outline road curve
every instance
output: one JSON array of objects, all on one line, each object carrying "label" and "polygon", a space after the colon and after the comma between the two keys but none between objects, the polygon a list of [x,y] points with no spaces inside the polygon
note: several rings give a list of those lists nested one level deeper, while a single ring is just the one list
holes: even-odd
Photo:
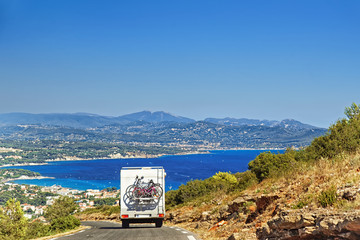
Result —
[{"label": "road curve", "polygon": [[53,240],[98,240],[124,240],[122,239],[131,240],[196,240],[200,239],[192,233],[183,229],[175,227],[170,227],[164,226],[160,228],[156,228],[154,225],[148,224],[131,224],[129,228],[122,228],[121,224],[117,223],[101,221],[87,221],[82,223],[82,225],[89,226],[92,228],[85,230],[63,237],[53,238]]}]

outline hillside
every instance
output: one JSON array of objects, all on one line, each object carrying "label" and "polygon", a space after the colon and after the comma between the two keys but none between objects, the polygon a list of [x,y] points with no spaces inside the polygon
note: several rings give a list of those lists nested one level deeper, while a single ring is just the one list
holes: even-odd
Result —
[{"label": "hillside", "polygon": [[173,147],[147,146],[137,146],[114,143],[98,142],[73,141],[51,140],[26,141],[0,140],[0,166],[6,165],[21,164],[45,163],[46,161],[63,160],[105,159],[131,158],[138,157],[142,158],[157,157],[166,154],[172,155],[189,153],[190,149],[181,149]]},{"label": "hillside", "polygon": [[[177,206],[168,211],[167,224],[180,226],[196,233],[203,239],[244,239],[248,240],[255,239],[282,239],[286,240],[301,239],[360,239],[360,197],[359,193],[360,185],[360,154],[344,156],[341,162],[332,163],[327,160],[320,161],[316,164],[280,177],[268,179],[256,184],[241,192],[233,191],[226,194],[222,192],[214,192],[209,195],[201,197],[181,206]],[[320,201],[330,200],[332,192],[336,199],[332,206],[322,207]]]},{"label": "hillside", "polygon": [[230,118],[218,119],[209,118],[204,121],[197,121],[163,112],[154,112],[144,111],[117,117],[108,117],[90,114],[32,114],[20,113],[0,114],[0,138],[11,140],[51,140],[80,141],[128,143],[140,145],[151,144],[159,144],[163,146],[193,147],[207,149],[252,148],[273,148],[300,147],[309,145],[313,138],[323,135],[326,130],[293,120],[274,121]]},{"label": "hillside", "polygon": [[317,138],[306,148],[298,151],[288,150],[282,154],[262,153],[249,164],[249,171],[235,174],[225,173],[219,173],[212,177],[203,181],[193,181],[182,186],[177,190],[168,192],[166,196],[169,209],[167,218],[170,225],[179,225],[198,233],[204,239],[227,239],[231,240],[244,239],[280,239],[284,240],[307,239],[360,239],[360,109],[358,105],[354,104],[345,110],[346,118],[340,120],[330,127],[326,135]]}]

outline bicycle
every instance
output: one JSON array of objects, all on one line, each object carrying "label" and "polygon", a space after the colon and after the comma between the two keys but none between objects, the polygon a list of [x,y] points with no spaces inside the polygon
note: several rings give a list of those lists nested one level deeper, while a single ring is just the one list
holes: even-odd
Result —
[{"label": "bicycle", "polygon": [[143,183],[142,180],[144,177],[139,178],[137,175],[134,182],[135,183],[127,187],[126,193],[129,199],[134,200],[142,200],[140,199],[147,200],[152,200],[159,199],[161,198],[163,194],[163,190],[159,183],[155,183],[152,179],[147,183]]}]

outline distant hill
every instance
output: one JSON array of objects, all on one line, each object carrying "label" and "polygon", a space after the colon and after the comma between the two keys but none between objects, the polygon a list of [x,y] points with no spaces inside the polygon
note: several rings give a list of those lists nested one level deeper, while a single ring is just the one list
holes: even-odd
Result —
[{"label": "distant hill", "polygon": [[64,126],[76,128],[86,128],[97,127],[111,124],[119,122],[113,117],[107,117],[98,115],[81,113],[69,114],[56,113],[50,114],[41,114],[19,113],[7,113],[5,114],[0,114],[0,126],[26,125],[35,125],[58,126]]},{"label": "distant hill", "polygon": [[154,123],[155,122],[175,122],[188,123],[195,122],[195,120],[189,118],[178,116],[172,115],[172,114],[161,111],[154,112],[146,111],[141,111],[143,112],[139,112],[125,115],[115,118],[119,120],[132,122],[135,121],[142,121]]},{"label": "distant hill", "polygon": [[279,123],[278,121],[260,120],[243,118],[239,119],[233,118],[226,117],[228,118],[206,118],[204,121],[213,123],[218,124],[232,126],[243,126],[247,125],[248,126],[260,126],[260,125],[272,127]]},{"label": "distant hill", "polygon": [[292,119],[286,119],[281,121],[269,120],[260,120],[243,118],[239,119],[233,118],[206,118],[204,121],[213,123],[218,124],[230,126],[266,126],[271,127],[280,126],[285,128],[302,129],[313,129],[317,127],[309,125],[308,125]]},{"label": "distant hill", "polygon": [[64,114],[62,113],[37,114],[23,113],[10,113],[0,114],[0,126],[27,125],[35,125],[58,126],[77,128],[91,128],[115,124],[127,124],[131,122],[139,121],[152,122],[179,122],[186,123],[195,122],[195,120],[188,118],[177,116],[167,113],[159,111],[157,112],[143,111],[137,113],[129,114],[117,117],[111,117],[85,113]]},{"label": "distant hill", "polygon": [[0,138],[16,140],[30,140],[45,139],[75,141],[114,142],[137,144],[159,144],[163,146],[182,146],[211,149],[228,148],[282,148],[294,146],[299,147],[309,145],[312,139],[325,133],[326,129],[320,128],[289,119],[280,121],[226,118],[222,119],[208,118],[203,121],[196,121],[192,119],[163,112],[154,112],[144,111],[117,117],[109,117],[85,113],[67,114],[40,114],[16,113],[0,114]]}]

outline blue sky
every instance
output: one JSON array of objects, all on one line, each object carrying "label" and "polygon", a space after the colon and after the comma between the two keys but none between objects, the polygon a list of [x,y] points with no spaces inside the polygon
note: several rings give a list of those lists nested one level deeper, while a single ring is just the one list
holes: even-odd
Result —
[{"label": "blue sky", "polygon": [[343,116],[344,108],[353,102],[360,103],[360,1],[304,0],[225,1],[198,0],[151,1],[31,0],[0,0],[0,113],[15,112],[46,113],[60,112],[64,113],[85,112],[114,116],[145,110],[165,111],[199,120],[208,117],[227,117],[278,120],[292,118],[318,126],[327,127]]}]

